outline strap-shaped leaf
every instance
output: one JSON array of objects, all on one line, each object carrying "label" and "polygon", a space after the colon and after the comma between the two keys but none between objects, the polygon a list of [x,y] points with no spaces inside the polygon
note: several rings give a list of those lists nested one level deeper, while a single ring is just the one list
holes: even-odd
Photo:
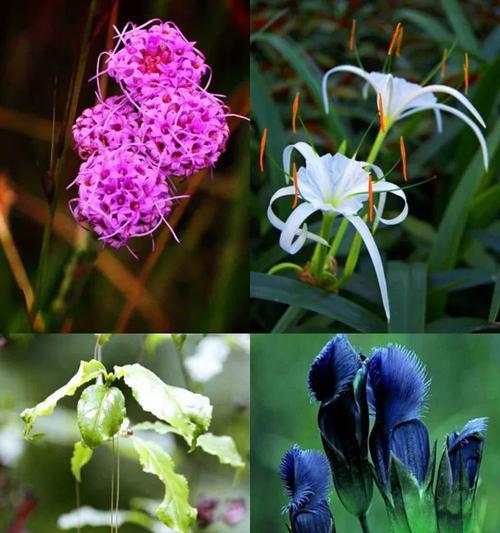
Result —
[{"label": "strap-shaped leaf", "polygon": [[80,386],[106,373],[106,369],[102,363],[96,360],[92,360],[87,362],[82,361],[77,373],[71,378],[69,382],[57,390],[43,401],[32,408],[25,409],[20,415],[25,424],[24,433],[24,437],[29,440],[34,439],[31,434],[33,426],[38,416],[50,415],[54,410],[59,400],[66,396],[72,396]]},{"label": "strap-shaped leaf", "polygon": [[236,468],[243,468],[245,464],[237,450],[236,446],[233,440],[230,436],[217,436],[210,433],[206,433],[198,437],[197,441],[197,445],[207,453],[218,457],[219,461],[223,464],[227,464]]},{"label": "strap-shaped leaf", "polygon": [[74,476],[78,482],[81,482],[81,470],[91,459],[93,454],[93,450],[87,446],[82,442],[76,442],[74,446],[73,454],[71,460],[71,470]]},{"label": "strap-shaped leaf", "polygon": [[191,524],[196,520],[197,512],[189,503],[189,488],[186,478],[174,472],[174,464],[170,456],[161,448],[157,444],[143,440],[137,437],[132,437],[133,444],[138,454],[143,471],[157,476],[165,486],[165,495],[162,502],[156,511],[157,517],[165,524],[169,527],[181,533],[189,533]]},{"label": "strap-shaped leaf", "polygon": [[212,407],[208,398],[185,389],[168,385],[152,372],[139,364],[121,366],[115,366],[115,375],[119,378],[123,378],[126,384],[130,387],[135,398],[144,410],[149,412],[172,426],[183,436],[190,446],[197,435],[206,431],[210,425],[212,413]]},{"label": "strap-shaped leaf", "polygon": [[101,384],[96,384],[88,387],[84,390],[78,403],[77,410],[77,419],[80,432],[85,443],[89,448],[96,448],[111,438],[119,431],[126,414],[124,397],[121,391],[115,387],[111,387]]}]

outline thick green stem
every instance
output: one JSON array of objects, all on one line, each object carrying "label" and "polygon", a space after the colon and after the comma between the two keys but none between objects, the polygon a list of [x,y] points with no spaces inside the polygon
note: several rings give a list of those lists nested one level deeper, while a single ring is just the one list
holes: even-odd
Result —
[{"label": "thick green stem", "polygon": [[367,161],[369,163],[374,163],[377,157],[384,140],[387,134],[388,128],[387,130],[387,124],[384,132],[381,128],[379,131],[372,147],[368,156]]},{"label": "thick green stem", "polygon": [[[316,278],[320,278],[323,271],[325,260],[327,256],[327,247],[323,244],[317,243],[311,259],[310,268],[311,275]],[[322,238],[328,241],[330,236],[334,217],[333,213],[324,212],[323,215],[323,219],[320,234]]]},{"label": "thick green stem", "polygon": [[291,327],[293,326],[301,319],[305,312],[304,308],[293,306],[289,306],[272,329],[272,333],[279,333],[287,331]]},{"label": "thick green stem", "polygon": [[336,254],[344,236],[349,223],[348,218],[343,218],[329,251],[327,255],[328,258],[333,258]]},{"label": "thick green stem", "polygon": [[366,515],[360,515],[362,516],[358,517],[361,528],[363,533],[370,533],[370,530],[368,524]]}]

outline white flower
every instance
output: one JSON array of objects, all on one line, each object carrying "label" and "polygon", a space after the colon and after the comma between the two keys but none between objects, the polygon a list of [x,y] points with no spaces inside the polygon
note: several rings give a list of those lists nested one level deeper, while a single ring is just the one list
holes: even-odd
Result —
[{"label": "white flower", "polygon": [[377,95],[377,104],[382,121],[387,129],[396,121],[407,117],[417,112],[425,110],[433,110],[435,114],[438,130],[442,131],[441,111],[456,115],[471,128],[477,137],[481,147],[485,169],[488,170],[488,152],[485,139],[476,123],[464,113],[450,106],[438,102],[434,93],[445,93],[459,100],[470,112],[484,129],[486,126],[480,114],[467,98],[454,88],[439,84],[430,85],[423,87],[419,85],[394,76],[377,72],[367,72],[360,68],[349,65],[342,65],[328,70],[323,77],[322,85],[325,110],[327,114],[329,109],[327,89],[327,82],[330,75],[337,72],[350,72],[365,79],[368,85],[374,89]]},{"label": "white flower", "polygon": [[[391,225],[400,223],[407,217],[408,209],[405,194],[397,185],[385,181],[381,169],[375,165],[349,158],[340,154],[320,156],[304,141],[285,147],[283,154],[283,167],[289,176],[290,170],[291,153],[295,148],[305,157],[306,165],[297,171],[297,183],[299,198],[305,201],[295,208],[285,222],[279,219],[272,210],[273,202],[282,197],[295,195],[294,186],[289,186],[279,189],[270,199],[267,215],[272,225],[281,231],[280,246],[290,254],[296,254],[308,239],[328,246],[328,242],[324,238],[308,231],[305,220],[316,211],[320,211],[344,216],[349,220],[360,234],[371,257],[377,277],[387,318],[390,317],[386,282],[381,258],[375,242],[371,233],[363,219],[357,214],[368,199],[369,173],[365,168],[371,168],[378,179],[373,181],[372,188],[373,193],[379,193],[380,197],[374,225],[380,222]],[[404,200],[404,207],[398,216],[390,220],[382,218],[387,193],[391,193]]]},{"label": "white flower", "polygon": [[186,367],[193,380],[202,383],[207,382],[222,371],[225,362],[230,352],[230,349],[226,340],[221,336],[209,336],[202,339],[198,345],[194,354],[185,360]]}]

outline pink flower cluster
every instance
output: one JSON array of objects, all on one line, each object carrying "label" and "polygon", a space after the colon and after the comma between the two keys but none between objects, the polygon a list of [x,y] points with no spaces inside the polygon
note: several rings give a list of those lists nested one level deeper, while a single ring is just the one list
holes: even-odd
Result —
[{"label": "pink flower cluster", "polygon": [[213,167],[225,148],[229,135],[227,120],[228,108],[215,96],[200,86],[201,79],[209,70],[204,57],[172,22],[151,21],[139,28],[129,23],[117,37],[116,49],[100,54],[107,56],[106,69],[97,73],[97,78],[105,73],[114,78],[121,91],[120,95],[103,99],[98,85],[99,104],[84,111],[74,124],[72,132],[76,150],[84,161],[77,177],[71,185],[78,185],[78,196],[69,202],[72,214],[79,223],[92,229],[103,242],[117,248],[127,246],[131,238],[151,234],[162,222],[166,223],[175,199],[172,177],[186,178],[203,169]]}]

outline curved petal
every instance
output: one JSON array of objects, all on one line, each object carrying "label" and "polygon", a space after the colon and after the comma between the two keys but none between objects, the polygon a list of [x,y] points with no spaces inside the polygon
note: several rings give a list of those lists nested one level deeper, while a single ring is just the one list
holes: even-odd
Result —
[{"label": "curved petal", "polygon": [[322,89],[323,101],[326,115],[329,113],[329,105],[328,100],[327,87],[328,77],[332,74],[338,72],[349,72],[354,74],[363,78],[376,90],[377,90],[370,77],[369,73],[360,68],[349,65],[341,65],[328,70],[324,75],[322,81]]},{"label": "curved petal", "polygon": [[[386,219],[382,217],[382,211],[380,211],[380,203],[378,208],[374,208],[377,216],[377,220],[381,222],[386,225],[396,225],[402,222],[406,219],[409,210],[407,201],[406,196],[403,190],[395,184],[388,182],[380,183],[380,182],[373,185],[373,192],[379,192],[379,186],[381,186],[380,190],[397,196],[403,200],[404,204],[403,208],[399,215],[391,219]],[[392,189],[388,188],[388,186],[392,186]]]},{"label": "curved petal", "polygon": [[390,320],[390,311],[389,302],[386,279],[380,254],[371,232],[363,220],[358,216],[345,216],[353,225],[359,233],[364,242],[364,243],[371,258],[375,271],[381,294],[382,300],[388,323]]},{"label": "curved petal", "polygon": [[313,149],[310,145],[301,141],[296,143],[286,146],[283,151],[283,168],[287,175],[286,180],[288,183],[291,167],[291,155],[293,150],[295,149],[301,153],[306,161],[314,157],[319,157],[317,153]]},{"label": "curved petal", "polygon": [[486,124],[477,110],[470,102],[469,100],[458,91],[456,89],[443,85],[436,84],[427,86],[417,91],[401,105],[400,112],[403,112],[414,99],[428,93],[445,93],[456,98],[458,100],[466,107],[484,128],[486,128]]},{"label": "curved petal", "polygon": [[438,133],[442,133],[442,120],[441,113],[439,109],[434,109],[434,112]]},{"label": "curved petal", "polygon": [[298,252],[304,244],[307,238],[307,228],[306,224],[303,225],[304,221],[312,214],[319,209],[306,202],[301,204],[296,208],[292,212],[286,221],[280,237],[279,243],[282,249],[292,255]]},{"label": "curved petal", "polygon": [[410,110],[400,115],[399,119],[404,118],[420,111],[431,109],[445,111],[458,117],[466,123],[474,132],[480,144],[482,152],[485,169],[488,170],[489,163],[488,160],[488,151],[486,141],[481,131],[475,123],[466,115],[462,112],[448,105],[438,103],[436,104],[425,106]]}]

